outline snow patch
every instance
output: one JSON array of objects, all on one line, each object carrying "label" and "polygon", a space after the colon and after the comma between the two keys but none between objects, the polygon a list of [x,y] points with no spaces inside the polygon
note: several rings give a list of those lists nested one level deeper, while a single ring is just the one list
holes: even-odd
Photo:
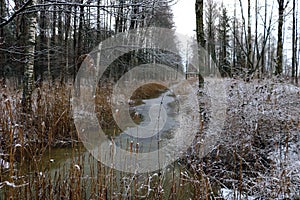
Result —
[{"label": "snow patch", "polygon": [[10,163],[0,158],[0,166],[5,169],[9,169],[10,165]]},{"label": "snow patch", "polygon": [[244,195],[246,194],[241,194],[237,191],[225,188],[222,188],[221,191],[222,198],[223,198],[227,200],[252,200],[256,199],[255,197]]}]

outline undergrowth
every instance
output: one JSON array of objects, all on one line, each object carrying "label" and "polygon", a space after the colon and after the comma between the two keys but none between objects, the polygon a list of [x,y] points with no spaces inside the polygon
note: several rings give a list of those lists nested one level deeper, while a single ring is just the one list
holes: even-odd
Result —
[{"label": "undergrowth", "polygon": [[[231,80],[226,82],[226,87],[228,91],[226,119],[222,135],[218,139],[217,145],[204,157],[198,157],[197,150],[168,166],[163,170],[146,174],[130,174],[114,170],[105,166],[93,158],[84,148],[79,141],[74,124],[71,104],[72,96],[71,89],[73,85],[63,85],[55,84],[50,87],[46,83],[36,89],[32,98],[33,102],[32,112],[29,116],[22,113],[21,90],[12,90],[8,87],[1,87],[0,106],[0,199],[297,199],[300,195],[299,129],[300,123],[298,111],[299,105],[299,89],[290,85],[282,87],[278,83],[269,81],[265,82],[245,83],[239,80]],[[101,126],[114,131],[118,128],[114,123],[110,106],[111,86],[107,85],[98,89],[95,99],[97,116]],[[210,107],[209,96],[204,89],[199,98],[202,120],[199,128],[199,135],[191,149],[195,148],[205,137],[210,118]],[[151,91],[151,87],[146,86],[132,96],[133,101],[139,105],[139,99],[148,98],[159,93]],[[165,87],[156,87],[160,92],[165,91]]]}]

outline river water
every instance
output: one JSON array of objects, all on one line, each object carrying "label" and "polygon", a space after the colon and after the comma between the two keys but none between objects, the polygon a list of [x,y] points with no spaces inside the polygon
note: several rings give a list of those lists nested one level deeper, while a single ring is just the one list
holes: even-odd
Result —
[{"label": "river water", "polygon": [[[128,196],[134,195],[141,199],[150,199],[155,198],[155,190],[159,183],[164,191],[163,199],[168,199],[170,195],[173,191],[175,186],[178,187],[177,192],[177,196],[182,196],[182,198],[188,198],[191,191],[191,186],[187,183],[183,184],[181,180],[183,175],[187,173],[184,168],[180,163],[176,161],[168,165],[164,168],[150,173],[138,174],[127,173],[116,170],[111,171],[109,167],[103,165],[89,153],[83,145],[76,145],[76,147],[70,148],[61,148],[51,149],[48,157],[46,156],[44,162],[46,163],[50,162],[50,166],[52,177],[56,174],[63,174],[67,175],[67,169],[72,168],[72,164],[76,168],[82,168],[82,178],[86,181],[88,185],[92,182],[99,179],[96,174],[100,164],[105,171],[100,176],[106,177],[105,180],[109,177],[109,181],[104,184],[113,188],[111,199],[115,196],[120,196],[124,199],[132,199]],[[147,153],[155,151],[161,148],[174,138],[174,133],[178,127],[178,117],[179,107],[176,97],[169,91],[163,93],[157,98],[143,100],[142,104],[135,106],[136,116],[143,118],[136,127],[128,127],[122,132],[114,137],[114,142],[116,146],[125,150],[142,153]],[[138,188],[133,194],[129,194],[134,188]],[[91,193],[88,188],[87,194]],[[113,185],[111,180],[114,180]],[[136,147],[138,143],[138,150]]]},{"label": "river water", "polygon": [[142,119],[138,126],[134,127],[127,127],[119,136],[115,138],[115,142],[117,146],[121,146],[121,148],[123,144],[133,143],[134,148],[139,143],[138,151],[141,153],[147,153],[159,149],[157,140],[160,140],[160,145],[164,146],[163,145],[167,140],[172,138],[172,132],[176,129],[178,122],[176,122],[176,114],[178,110],[178,105],[176,104],[176,100],[173,94],[169,91],[168,91],[155,98],[143,100],[143,104],[135,106],[135,111],[138,116],[142,118]]}]

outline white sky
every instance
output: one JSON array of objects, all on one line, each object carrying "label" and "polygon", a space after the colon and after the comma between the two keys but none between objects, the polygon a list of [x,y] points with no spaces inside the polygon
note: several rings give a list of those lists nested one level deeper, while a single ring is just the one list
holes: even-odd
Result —
[{"label": "white sky", "polygon": [[178,3],[173,6],[174,22],[175,22],[176,30],[177,32],[182,34],[191,36],[195,34],[194,30],[196,29],[195,10],[194,5],[195,7],[195,0],[178,0]]},{"label": "white sky", "polygon": [[[173,7],[174,20],[177,32],[186,35],[190,36],[194,36],[196,27],[195,12],[195,0],[177,0],[178,2]],[[288,59],[292,56],[289,52],[291,49],[291,34],[290,30],[291,24],[291,14],[285,18],[286,22],[285,21],[284,42],[284,46],[286,53]],[[276,0],[268,0],[268,15],[272,14],[271,13],[271,8],[273,4],[273,13],[272,20],[273,30],[271,34],[276,38],[277,30],[276,32],[277,26],[277,18],[278,14],[277,7],[278,5]],[[240,12],[240,5],[239,0],[214,0],[217,4],[218,8],[223,3],[226,8],[228,12],[228,16],[233,17],[234,4],[236,1],[237,11],[238,16]],[[244,16],[247,17],[247,0],[242,0],[242,3],[244,12]],[[252,12],[252,17],[254,20],[254,7],[255,1],[253,0],[251,2]],[[264,13],[264,0],[259,0],[258,3],[261,4],[260,9],[263,9],[262,13]],[[290,0],[287,10],[291,10],[292,6],[292,2]],[[297,3],[298,9],[300,9],[300,3]],[[204,0],[204,11],[205,7],[206,0]],[[259,26],[262,26],[262,22],[259,22]],[[298,29],[300,24],[298,23]]]},{"label": "white sky", "polygon": [[[178,1],[173,7],[174,20],[177,32],[191,36],[195,35],[196,24],[195,15],[195,1],[197,0],[176,0]],[[217,1],[217,6],[219,6],[223,3],[226,8],[227,8],[229,16],[233,16],[233,12],[234,6],[235,1],[236,1],[237,7],[237,11],[238,13],[240,11],[239,6],[239,0],[215,0],[216,3]],[[247,7],[247,0],[242,0],[243,7]],[[205,6],[206,0],[204,0],[204,6]],[[244,9],[244,13],[248,10]],[[205,7],[204,8],[205,11]]]}]

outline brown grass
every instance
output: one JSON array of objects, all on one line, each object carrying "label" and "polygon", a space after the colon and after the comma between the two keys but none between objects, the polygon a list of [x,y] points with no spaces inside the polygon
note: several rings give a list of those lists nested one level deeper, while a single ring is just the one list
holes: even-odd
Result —
[{"label": "brown grass", "polygon": [[164,86],[156,83],[148,83],[150,84],[146,84],[140,87],[132,94],[131,98],[132,100],[143,99],[156,98],[160,96],[161,94],[162,93],[166,91],[168,89]]},{"label": "brown grass", "polygon": [[[289,196],[295,180],[288,173],[287,168],[283,165],[279,173],[270,159],[267,164],[257,157],[266,154],[260,147],[269,141],[260,139],[264,136],[263,127],[267,124],[274,128],[278,126],[279,122],[258,121],[258,128],[261,132],[253,132],[249,131],[243,134],[249,134],[250,144],[241,134],[245,124],[236,124],[241,115],[238,113],[228,120],[226,136],[229,142],[224,141],[206,157],[201,159],[189,154],[185,159],[179,160],[163,170],[157,172],[145,174],[129,174],[116,171],[103,165],[92,157],[84,148],[78,140],[74,124],[71,103],[71,85],[61,86],[57,84],[51,86],[45,85],[36,89],[33,98],[33,111],[31,115],[24,115],[22,111],[20,90],[10,90],[6,88],[1,88],[0,105],[0,162],[0,199],[222,199],[220,193],[221,188],[227,187],[236,192],[236,197],[241,196],[240,192],[264,194],[271,198],[277,197],[281,192]],[[114,132],[119,132],[114,122],[110,107],[111,86],[104,86],[98,89],[96,96],[96,110],[101,126]],[[154,84],[141,87],[131,96],[134,100],[159,96],[166,88]],[[288,152],[290,147],[288,145],[292,139],[288,134],[283,136],[286,146],[284,153]],[[205,117],[199,128],[201,137],[207,122]],[[291,125],[287,124],[279,129],[288,132]],[[263,192],[271,187],[269,194]],[[286,163],[288,155],[281,162]],[[278,102],[276,95],[270,94]],[[273,147],[280,148],[276,142]],[[299,130],[299,120],[297,122],[297,130]],[[4,166],[4,162],[10,164]],[[128,143],[126,149],[130,148]]]}]

